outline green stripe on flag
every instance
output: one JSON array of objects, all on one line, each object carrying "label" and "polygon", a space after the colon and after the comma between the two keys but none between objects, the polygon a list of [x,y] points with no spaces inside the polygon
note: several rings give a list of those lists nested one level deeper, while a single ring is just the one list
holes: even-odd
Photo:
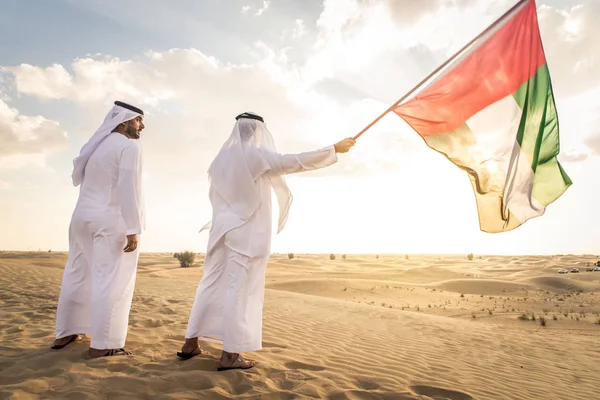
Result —
[{"label": "green stripe on flag", "polygon": [[559,139],[559,125],[548,67],[546,63],[538,69],[537,73],[519,88],[513,95],[516,101],[523,111],[518,133],[517,139],[522,151],[529,157],[535,176],[532,197],[544,205],[550,204],[563,194],[572,182],[558,161],[557,156],[560,150]]}]

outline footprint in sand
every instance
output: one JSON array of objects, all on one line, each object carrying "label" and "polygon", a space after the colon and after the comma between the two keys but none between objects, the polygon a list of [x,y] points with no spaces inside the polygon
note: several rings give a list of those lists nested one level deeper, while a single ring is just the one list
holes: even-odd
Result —
[{"label": "footprint in sand", "polygon": [[306,364],[301,362],[295,361],[290,361],[285,364],[285,367],[291,369],[305,370],[314,371],[321,371],[325,370],[325,368],[317,365],[310,364]]},{"label": "footprint in sand", "polygon": [[108,371],[113,372],[123,372],[131,368],[132,366],[129,362],[123,361],[118,361],[120,362],[115,362],[107,365],[106,367]]},{"label": "footprint in sand", "polygon": [[380,388],[380,385],[376,383],[362,378],[358,378],[356,381],[358,387],[364,390],[376,390]]},{"label": "footprint in sand", "polygon": [[142,321],[141,326],[147,328],[153,328],[162,327],[162,326],[171,324],[175,321],[169,320],[163,320],[157,319],[159,320],[152,319],[149,319]]},{"label": "footprint in sand", "polygon": [[174,310],[170,307],[163,307],[159,310],[159,314],[171,315],[176,314],[176,311]]},{"label": "footprint in sand", "polygon": [[429,397],[436,400],[476,400],[471,396],[465,393],[451,390],[445,389],[439,387],[423,385],[414,385],[409,388],[416,394],[424,396]]}]

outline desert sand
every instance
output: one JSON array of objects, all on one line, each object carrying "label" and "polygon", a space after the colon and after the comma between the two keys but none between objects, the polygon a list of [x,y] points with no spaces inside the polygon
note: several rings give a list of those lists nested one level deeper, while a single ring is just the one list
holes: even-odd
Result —
[{"label": "desert sand", "polygon": [[[127,347],[135,355],[85,360],[90,338],[60,350],[51,350],[56,306],[66,254],[42,252],[0,252],[0,399],[199,399],[289,399],[316,398],[339,399],[518,399],[600,399],[600,272],[586,272],[586,267],[598,259],[593,256],[551,256],[508,257],[475,255],[473,261],[461,256],[350,255],[330,260],[329,255],[272,255],[268,268],[262,351],[245,355],[260,362],[253,370],[216,372],[216,363],[221,348],[214,343],[204,346],[211,354],[184,361],[175,356],[182,342],[196,287],[202,274],[202,256],[197,257],[193,268],[181,268],[171,254],[143,254],[140,259],[137,284],[131,312]],[[580,274],[557,274],[557,269],[579,267]]]}]

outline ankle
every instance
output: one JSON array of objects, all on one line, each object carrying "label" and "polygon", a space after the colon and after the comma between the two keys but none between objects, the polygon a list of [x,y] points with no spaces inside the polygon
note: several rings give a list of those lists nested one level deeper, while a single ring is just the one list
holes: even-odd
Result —
[{"label": "ankle", "polygon": [[230,361],[233,360],[238,359],[236,358],[240,355],[237,353],[230,353],[222,350],[221,359]]},{"label": "ankle", "polygon": [[186,339],[182,347],[182,349],[188,350],[189,351],[194,350],[197,346],[198,348],[198,342],[197,338],[193,339]]}]

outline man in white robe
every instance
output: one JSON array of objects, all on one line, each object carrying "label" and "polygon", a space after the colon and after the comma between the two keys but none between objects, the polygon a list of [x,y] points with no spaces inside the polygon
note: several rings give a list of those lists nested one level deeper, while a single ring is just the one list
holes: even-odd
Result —
[{"label": "man in white robe", "polygon": [[212,163],[208,172],[211,185],[209,195],[213,210],[212,221],[202,229],[210,228],[209,239],[204,264],[204,273],[199,285],[189,319],[184,344],[178,355],[185,360],[205,352],[198,346],[198,340],[222,342],[222,352],[217,370],[252,368],[256,363],[243,358],[239,353],[256,351],[262,349],[262,314],[264,298],[266,265],[270,254],[271,230],[271,187],[277,196],[280,211],[278,233],[286,223],[292,197],[282,175],[324,168],[337,162],[337,153],[346,153],[355,143],[354,138],[345,139],[335,144],[318,150],[296,154],[281,154],[277,152],[272,138],[262,117],[251,113],[244,113],[238,116],[231,135]]},{"label": "man in white robe", "polygon": [[82,340],[81,334],[91,335],[88,358],[132,354],[124,349],[138,261],[138,237],[145,226],[145,219],[141,186],[142,163],[140,148],[136,142],[144,128],[143,110],[117,100],[100,127],[82,148],[79,156],[75,158],[72,178],[74,186],[81,185],[78,199],[69,227],[69,253],[63,276],[56,318],[56,339],[52,348],[60,349],[71,343]]}]

